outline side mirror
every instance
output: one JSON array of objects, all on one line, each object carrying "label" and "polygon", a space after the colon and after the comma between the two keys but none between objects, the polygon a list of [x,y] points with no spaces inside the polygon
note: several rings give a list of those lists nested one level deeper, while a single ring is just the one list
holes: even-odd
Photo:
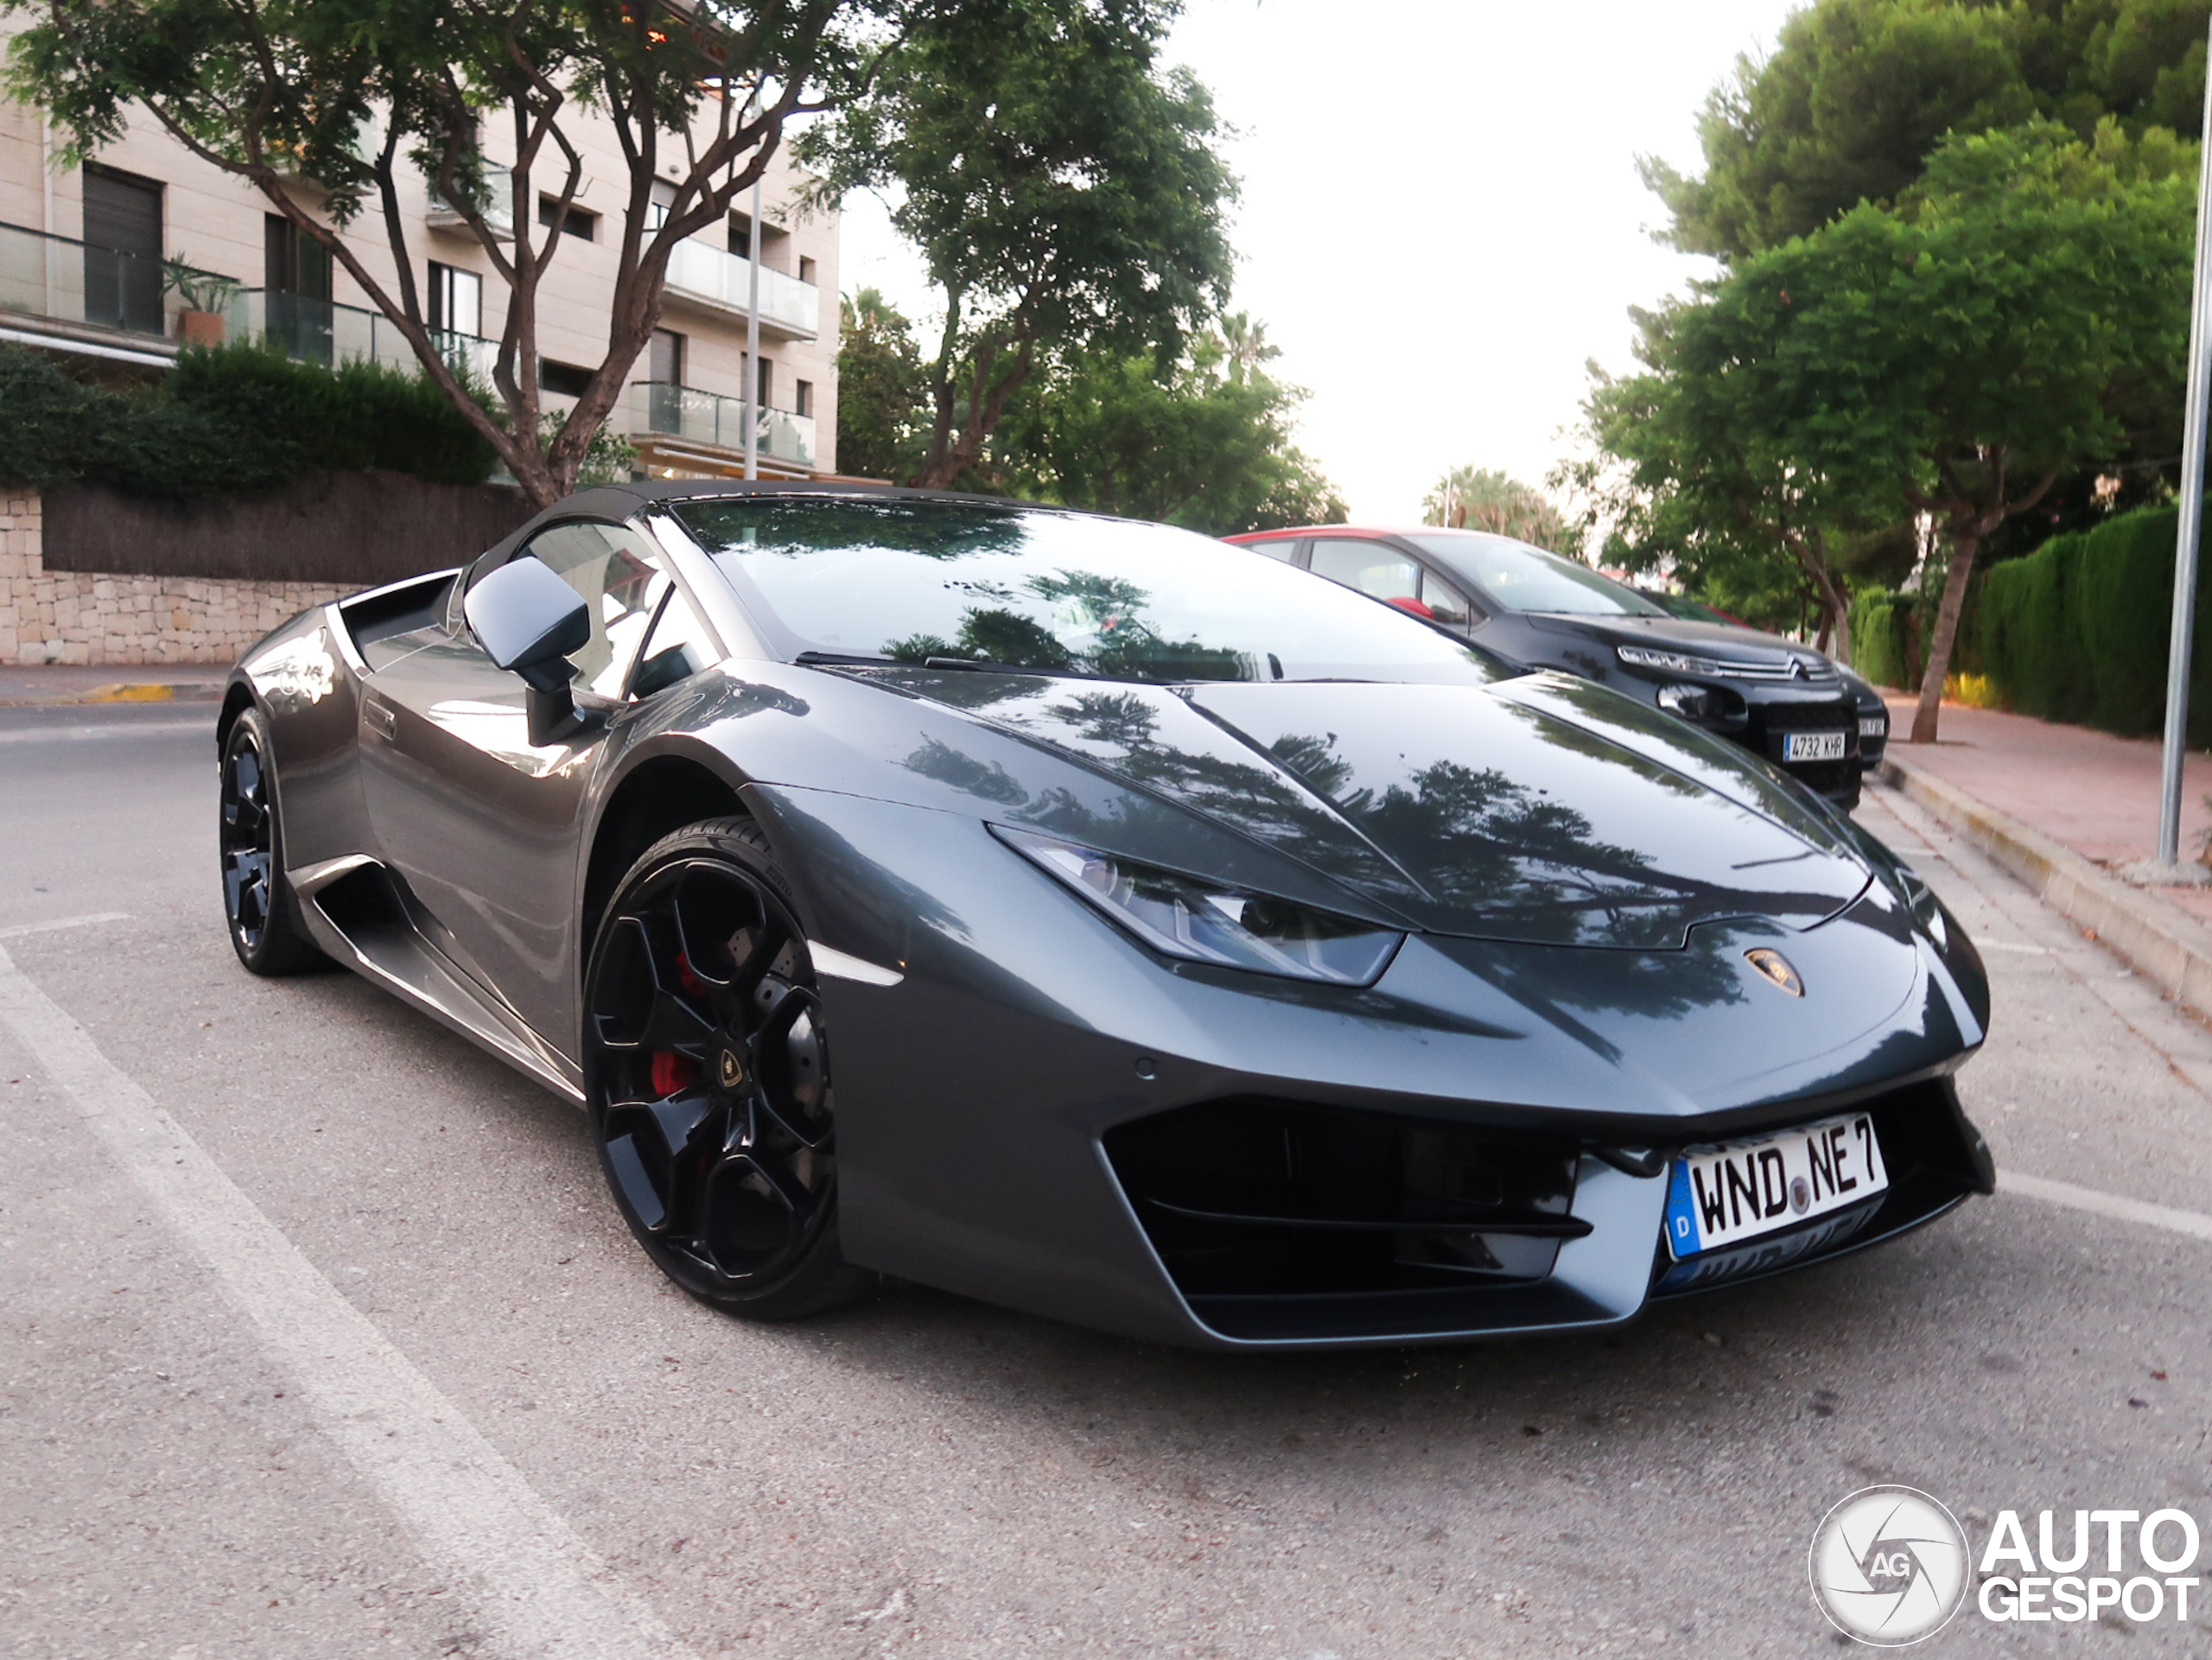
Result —
[{"label": "side mirror", "polygon": [[497,667],[518,673],[532,689],[548,692],[568,685],[571,673],[563,659],[591,640],[591,620],[588,607],[581,595],[535,556],[524,556],[493,570],[467,591],[462,609],[470,627]]},{"label": "side mirror", "polygon": [[535,746],[548,744],[566,735],[577,723],[567,657],[590,643],[591,619],[587,601],[537,557],[525,555],[487,574],[466,592],[462,607],[467,623],[497,668],[515,672],[528,684],[529,741]]}]

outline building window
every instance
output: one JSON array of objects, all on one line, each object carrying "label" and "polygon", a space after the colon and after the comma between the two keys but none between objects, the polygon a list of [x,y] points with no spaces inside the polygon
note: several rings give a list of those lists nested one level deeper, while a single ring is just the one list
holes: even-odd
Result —
[{"label": "building window", "polygon": [[541,390],[568,397],[581,398],[588,390],[594,372],[588,368],[542,358],[538,361],[538,380]]},{"label": "building window", "polygon": [[673,385],[683,385],[685,338],[682,334],[666,329],[655,329],[648,347],[648,379],[652,382]]},{"label": "building window", "polygon": [[282,214],[264,215],[264,288],[271,292],[327,302],[332,298],[331,258],[327,248]]},{"label": "building window", "polygon": [[763,357],[759,360],[756,393],[758,407],[764,409],[773,409],[773,375],[775,365],[772,359]]},{"label": "building window", "polygon": [[162,263],[163,187],[160,182],[88,165],[82,175],[85,306],[87,321],[157,335],[163,333]]},{"label": "building window", "polygon": [[[588,241],[596,241],[599,215],[572,202],[562,221],[562,232]],[[538,205],[538,222],[541,226],[551,226],[560,211],[559,197],[541,194]]]},{"label": "building window", "polygon": [[817,262],[812,258],[802,256],[798,260],[798,277],[801,282],[810,284],[817,283]]},{"label": "building window", "polygon": [[813,384],[808,380],[799,379],[795,382],[793,412],[801,417],[811,417],[813,414]]},{"label": "building window", "polygon": [[433,261],[429,265],[427,323],[431,329],[472,336],[481,336],[481,279],[479,274]]},{"label": "building window", "polygon": [[292,358],[328,365],[332,362],[334,311],[332,302],[332,263],[327,249],[282,214],[264,215],[264,289],[265,327]]}]

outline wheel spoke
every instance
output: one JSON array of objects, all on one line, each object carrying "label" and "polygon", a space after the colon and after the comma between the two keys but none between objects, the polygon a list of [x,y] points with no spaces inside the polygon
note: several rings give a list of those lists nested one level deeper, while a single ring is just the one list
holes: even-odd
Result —
[{"label": "wheel spoke", "polygon": [[763,982],[762,992],[773,991],[766,1016],[749,1044],[762,1105],[795,1139],[808,1146],[818,1145],[830,1132],[828,1059],[817,1000],[811,990],[778,981]]},{"label": "wheel spoke", "polygon": [[683,992],[671,932],[650,915],[622,915],[615,923],[595,985],[591,1016],[599,1040],[609,1049],[673,1051],[697,1059],[704,1055],[714,1024]]},{"label": "wheel spoke", "polygon": [[677,881],[671,907],[684,957],[694,976],[715,987],[728,986],[739,978],[745,963],[741,942],[760,931],[767,917],[757,890],[734,870],[715,864],[698,863],[685,868]]},{"label": "wheel spoke", "polygon": [[777,1177],[772,1164],[750,1154],[738,1153],[715,1164],[704,1183],[700,1243],[706,1256],[724,1274],[734,1276],[757,1272],[795,1244],[804,1233],[814,1207],[810,1194],[794,1194]]},{"label": "wheel spoke", "polygon": [[693,1231],[699,1205],[699,1174],[707,1157],[718,1150],[719,1137],[712,1127],[722,1110],[704,1090],[663,1097],[625,1100],[607,1109],[606,1129],[609,1154],[626,1198],[649,1231],[682,1236]]}]

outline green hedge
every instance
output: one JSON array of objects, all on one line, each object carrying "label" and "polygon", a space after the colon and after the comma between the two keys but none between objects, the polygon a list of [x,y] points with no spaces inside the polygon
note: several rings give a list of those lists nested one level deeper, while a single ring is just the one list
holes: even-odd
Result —
[{"label": "green hedge", "polygon": [[[2055,537],[2028,556],[1993,567],[1980,576],[1976,639],[1982,671],[1993,678],[2010,709],[2048,719],[2091,725],[2126,735],[2153,735],[2163,724],[2178,508],[2170,505],[2121,515],[2089,530]],[[2212,739],[2212,589],[2200,581],[2190,699],[2191,741]]]},{"label": "green hedge", "polygon": [[272,347],[242,344],[182,350],[175,368],[153,385],[121,390],[77,381],[45,356],[19,347],[0,350],[0,487],[52,488],[78,483],[101,483],[135,497],[175,502],[270,491],[317,471],[381,468],[442,483],[480,483],[492,472],[495,452],[435,386],[420,376],[369,363],[350,363],[333,370],[291,360]]},{"label": "green hedge", "polygon": [[1908,629],[1914,606],[1913,597],[1872,588],[1855,596],[1851,611],[1852,667],[1864,678],[1876,685],[1910,690],[1916,686]]}]

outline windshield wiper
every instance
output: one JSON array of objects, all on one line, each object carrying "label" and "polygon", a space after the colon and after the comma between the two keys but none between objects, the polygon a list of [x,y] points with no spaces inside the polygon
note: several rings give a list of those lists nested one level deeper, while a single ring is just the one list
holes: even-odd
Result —
[{"label": "windshield wiper", "polygon": [[952,670],[1010,674],[1096,679],[1111,678],[1082,669],[1021,665],[991,660],[933,656],[925,658],[920,666],[933,670]]},{"label": "windshield wiper", "polygon": [[850,654],[806,649],[798,653],[792,660],[796,665],[806,666],[896,666],[899,660],[880,655]]}]

